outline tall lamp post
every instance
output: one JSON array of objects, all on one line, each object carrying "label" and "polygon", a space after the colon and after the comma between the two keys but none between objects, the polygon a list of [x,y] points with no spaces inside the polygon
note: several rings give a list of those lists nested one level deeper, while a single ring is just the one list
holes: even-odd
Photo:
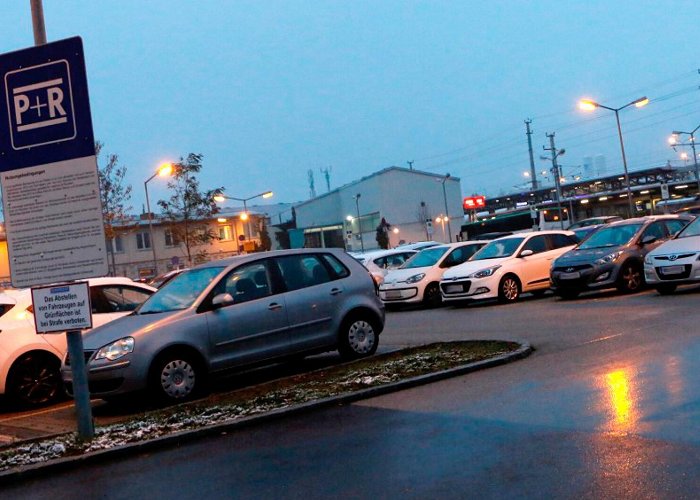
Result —
[{"label": "tall lamp post", "polygon": [[[700,124],[696,128],[689,132],[679,131],[673,131],[671,137],[668,139],[675,152],[677,146],[691,146],[693,154],[695,175],[698,191],[700,194],[700,172],[698,162],[698,156],[696,151],[695,138],[695,134],[700,128]],[[687,143],[678,142],[678,138],[682,135],[689,135],[689,142]]]},{"label": "tall lamp post", "polygon": [[648,104],[650,100],[645,96],[630,102],[618,108],[609,107],[588,99],[584,99],[579,102],[580,109],[587,111],[592,111],[599,107],[605,109],[612,111],[615,113],[616,120],[622,156],[628,203],[629,216],[632,217],[634,213],[632,196],[624,145],[619,116],[619,111],[634,105],[635,107],[640,108]]},{"label": "tall lamp post", "polygon": [[164,177],[171,175],[173,168],[172,163],[162,163],[156,172],[144,182],[148,216],[150,245],[151,245],[153,260],[153,268],[154,276],[158,276],[157,265],[157,261],[154,238],[153,231],[152,216],[148,191],[148,183],[157,176]]},{"label": "tall lamp post", "polygon": [[245,198],[239,198],[230,196],[226,196],[222,194],[218,194],[214,196],[214,200],[218,202],[222,202],[226,200],[231,200],[243,202],[244,208],[244,213],[241,217],[242,220],[246,220],[247,233],[248,233],[247,239],[251,239],[252,233],[250,223],[250,218],[247,209],[247,202],[260,197],[264,198],[268,198],[272,197],[274,193],[271,191],[267,191]]},{"label": "tall lamp post", "polygon": [[355,199],[357,216],[358,226],[358,232],[360,236],[361,250],[362,253],[364,253],[364,247],[362,230],[361,226],[361,222],[359,204],[359,200],[362,194],[358,193],[357,193],[354,198]]},{"label": "tall lamp post", "polygon": [[[443,197],[444,202],[445,214],[444,220],[448,221],[447,227],[448,229],[449,242],[452,243],[451,228],[449,222],[449,215],[445,184],[447,180],[451,177],[450,173],[446,173],[441,182],[442,183]],[[444,230],[444,225],[443,228]]]}]

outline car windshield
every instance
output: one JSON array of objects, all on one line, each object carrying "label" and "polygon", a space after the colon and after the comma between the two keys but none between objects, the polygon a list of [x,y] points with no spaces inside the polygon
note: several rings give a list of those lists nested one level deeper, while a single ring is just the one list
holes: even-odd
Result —
[{"label": "car windshield", "polygon": [[506,257],[511,256],[517,249],[524,240],[524,238],[502,238],[504,239],[495,240],[485,245],[482,249],[472,256],[471,260],[481,260]]},{"label": "car windshield", "polygon": [[578,249],[587,249],[611,247],[621,246],[626,244],[632,239],[642,226],[642,224],[625,224],[623,225],[616,225],[602,228],[596,231],[579,245]]},{"label": "car windshield", "polygon": [[697,218],[685,227],[677,236],[677,238],[682,238],[696,236],[700,236],[700,218]]},{"label": "car windshield", "polygon": [[416,254],[403,264],[399,269],[405,269],[434,266],[438,261],[447,251],[449,247],[430,247],[432,248],[425,249]]},{"label": "car windshield", "polygon": [[142,305],[138,310],[138,314],[152,314],[185,309],[191,306],[194,302],[215,277],[223,271],[226,267],[206,267],[203,268],[186,271],[177,276],[167,283],[147,300]]}]

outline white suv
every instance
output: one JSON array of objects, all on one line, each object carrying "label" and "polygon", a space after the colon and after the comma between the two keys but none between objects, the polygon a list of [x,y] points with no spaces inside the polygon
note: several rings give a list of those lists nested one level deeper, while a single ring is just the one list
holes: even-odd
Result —
[{"label": "white suv", "polygon": [[572,231],[536,231],[516,234],[491,241],[478,252],[468,261],[446,271],[440,284],[443,301],[447,302],[468,299],[477,299],[496,298],[505,303],[517,301],[523,292],[544,293],[550,286],[550,269],[552,261],[578,244],[575,235]]}]

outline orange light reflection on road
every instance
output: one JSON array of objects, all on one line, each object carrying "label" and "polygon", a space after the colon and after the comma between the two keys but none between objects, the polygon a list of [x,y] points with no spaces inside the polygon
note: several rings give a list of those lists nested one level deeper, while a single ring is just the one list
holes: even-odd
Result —
[{"label": "orange light reflection on road", "polygon": [[620,432],[627,432],[633,429],[637,421],[637,417],[635,407],[630,388],[629,377],[625,370],[618,370],[605,375],[611,404],[614,415],[614,422],[612,422],[612,430]]}]

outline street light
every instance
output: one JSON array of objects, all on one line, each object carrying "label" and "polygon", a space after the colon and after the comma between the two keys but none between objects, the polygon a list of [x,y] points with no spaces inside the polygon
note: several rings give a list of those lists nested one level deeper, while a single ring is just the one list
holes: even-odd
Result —
[{"label": "street light", "polygon": [[624,106],[617,108],[608,107],[589,99],[582,99],[579,103],[580,109],[587,111],[592,111],[599,107],[605,109],[612,111],[615,113],[622,156],[627,194],[629,214],[631,218],[634,213],[633,203],[627,164],[622,133],[619,116],[619,111],[633,105],[638,108],[641,108],[649,103],[649,99],[646,97],[642,97],[624,105]]},{"label": "street light", "polygon": [[[446,189],[445,184],[447,180],[451,177],[450,173],[446,173],[441,182],[442,186],[444,202],[445,214],[445,219],[449,221],[449,216],[447,200],[446,195]],[[448,222],[448,229],[449,241],[451,244],[452,240],[451,233],[451,228]],[[443,228],[444,230],[444,225]]]},{"label": "street light", "polygon": [[157,261],[152,222],[152,217],[148,192],[148,183],[157,176],[164,177],[171,175],[173,170],[173,166],[172,163],[167,162],[160,165],[155,173],[144,182],[145,193],[146,197],[148,217],[150,243],[152,250],[154,270],[153,268],[154,276],[158,276],[157,267]]},{"label": "street light", "polygon": [[248,237],[245,239],[251,239],[252,232],[250,225],[250,219],[247,210],[247,202],[253,199],[260,197],[265,198],[269,198],[273,196],[273,191],[267,191],[245,198],[239,198],[230,196],[226,196],[222,194],[218,194],[214,196],[214,200],[218,202],[222,202],[226,200],[233,200],[243,202],[244,206],[244,212],[240,216],[241,221],[247,221],[247,227]]},{"label": "street light", "polygon": [[[695,174],[698,191],[700,194],[700,173],[695,143],[695,134],[700,128],[700,124],[696,128],[689,132],[679,131],[673,131],[671,137],[668,139],[675,152],[677,146],[691,146],[693,154]],[[689,142],[687,143],[677,142],[680,135],[689,135]]]},{"label": "street light", "polygon": [[448,229],[449,227],[449,217],[445,216],[438,216],[434,221],[442,225],[443,240],[444,240],[446,236],[445,231],[445,222],[448,222]]},{"label": "street light", "polygon": [[363,236],[361,229],[361,222],[359,204],[359,200],[362,194],[358,193],[357,193],[354,198],[355,199],[357,216],[358,227],[358,231],[360,236],[361,248],[361,252],[364,253],[364,249]]}]

